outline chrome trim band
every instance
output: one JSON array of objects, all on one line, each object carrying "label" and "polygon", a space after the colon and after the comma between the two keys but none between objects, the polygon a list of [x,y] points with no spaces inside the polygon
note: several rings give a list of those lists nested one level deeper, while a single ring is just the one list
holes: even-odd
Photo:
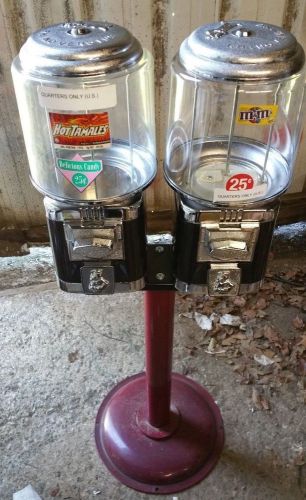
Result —
[{"label": "chrome trim band", "polygon": [[[122,283],[115,283],[114,293],[122,293],[133,292],[142,290],[145,286],[145,281],[143,276],[141,278],[132,282]],[[81,283],[72,283],[63,281],[59,279],[58,283],[61,290],[72,293],[84,293],[84,291]],[[95,295],[103,295],[103,293],[99,293]]]},{"label": "chrome trim band", "polygon": [[[208,285],[203,285],[183,282],[183,281],[176,279],[175,283],[175,287],[179,292],[184,293],[192,293],[209,295],[208,290]],[[254,293],[258,292],[264,280],[249,284],[240,284],[238,294]],[[225,293],[223,296],[227,296]]]},{"label": "chrome trim band", "polygon": [[104,219],[110,218],[108,214],[111,209],[112,213],[117,212],[116,216],[123,220],[132,220],[137,218],[139,214],[139,210],[143,202],[142,196],[135,200],[135,197],[130,200],[132,204],[112,205],[114,206],[104,205],[98,202],[78,203],[73,204],[71,203],[62,203],[48,197],[43,198],[46,211],[46,216],[51,220],[61,221],[62,222],[68,220],[80,220],[83,224],[92,223],[101,224]]},{"label": "chrome trim band", "polygon": [[248,222],[253,221],[270,221],[276,218],[279,204],[278,201],[268,205],[262,204],[262,206],[257,208],[246,208],[242,207],[232,208],[220,208],[212,209],[209,207],[203,207],[198,209],[192,208],[185,204],[181,198],[180,201],[180,205],[184,213],[184,219],[188,222],[195,223],[216,222],[224,224]]}]

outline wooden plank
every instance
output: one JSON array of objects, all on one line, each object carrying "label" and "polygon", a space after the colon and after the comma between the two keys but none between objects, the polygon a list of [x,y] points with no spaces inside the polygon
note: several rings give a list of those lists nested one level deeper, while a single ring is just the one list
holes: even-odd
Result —
[{"label": "wooden plank", "polygon": [[283,21],[284,12],[286,3],[286,0],[258,0],[257,5],[257,10],[256,19],[265,22],[277,25],[277,26],[281,26]]},{"label": "wooden plank", "polygon": [[105,20],[121,25],[123,24],[123,6],[124,0],[115,0],[109,1],[93,0],[93,11],[94,15],[93,20]]},{"label": "wooden plank", "polygon": [[[14,224],[19,226],[34,225],[42,223],[44,216],[44,209],[41,202],[41,197],[31,185],[29,178],[29,173],[17,108],[11,77],[10,68],[12,57],[17,49],[16,43],[19,43],[20,37],[26,36],[26,28],[21,18],[20,10],[13,15],[10,10],[3,12],[4,6],[2,2],[0,13],[0,63],[2,70],[2,77],[0,81],[0,113],[3,118],[1,122],[0,147],[1,151],[0,162],[3,190],[0,196],[0,204],[1,208],[0,219],[1,225]],[[23,30],[17,37],[16,32],[19,26],[24,26]],[[15,2],[9,2],[11,7]]]},{"label": "wooden plank", "polygon": [[0,6],[0,42],[1,46],[0,61],[2,72],[2,77],[0,85],[0,114],[6,118],[2,123],[2,128],[0,136],[0,146],[2,153],[0,166],[2,179],[2,183],[5,187],[0,195],[0,224],[5,225],[9,223],[20,227],[33,226],[44,223],[45,219],[42,197],[32,186],[29,179],[29,170],[24,145],[16,102],[11,79],[10,68],[12,58],[18,53],[20,47],[31,32],[45,25],[68,19],[74,13],[68,8],[68,4],[57,0],[53,2],[41,2],[36,0],[25,2],[14,0],[2,0]]},{"label": "wooden plank", "polygon": [[306,207],[306,192],[303,193],[287,194],[283,196],[281,202],[281,206],[279,214],[277,221],[278,224],[289,224],[295,222],[301,221],[305,221]]},{"label": "wooden plank", "polygon": [[[282,23],[283,27],[292,32],[297,38],[302,30],[303,19],[305,8],[305,0],[287,0],[284,9],[283,19]],[[305,25],[304,28],[305,30]]]},{"label": "wooden plank", "polygon": [[[80,0],[72,0],[68,1],[56,0],[49,2],[38,0],[29,0],[25,2],[18,0],[1,0],[0,7],[0,42],[1,46],[0,63],[2,70],[2,78],[0,82],[0,113],[7,118],[1,123],[0,146],[2,153],[0,160],[0,173],[3,188],[0,194],[0,225],[13,224],[20,227],[33,226],[44,223],[45,219],[42,197],[31,185],[29,178],[29,171],[11,77],[10,70],[11,60],[15,56],[30,33],[43,26],[69,20],[78,19],[93,17],[102,18],[101,9],[105,15],[110,15],[111,21],[123,24],[122,0],[109,1],[107,7],[102,9],[101,2],[87,2]],[[94,12],[94,7],[98,8],[98,12]]]},{"label": "wooden plank", "polygon": [[168,35],[167,12],[168,5],[166,0],[157,0],[151,4],[152,6],[152,52],[154,59],[155,106],[156,130],[156,151],[158,170],[156,179],[146,192],[145,197],[148,211],[153,211],[164,207],[165,209],[173,207],[173,195],[163,180],[162,166],[164,137],[162,132],[167,112],[164,108],[165,103],[163,99],[164,94],[163,89],[165,82],[168,78],[167,73],[167,57]]},{"label": "wooden plank", "polygon": [[[287,0],[284,11],[283,20],[283,26],[294,34],[305,50],[306,50],[306,0]],[[305,139],[306,135],[306,94],[304,94],[303,109],[303,113],[304,117],[303,122],[303,131],[302,139],[300,143],[295,166],[293,180],[288,193],[299,193],[303,190],[304,185],[306,189],[306,165],[305,161],[306,155],[306,143]]]},{"label": "wooden plank", "polygon": [[233,19],[238,19],[257,20],[258,0],[247,1],[243,0],[222,0],[220,14],[220,19],[224,20]]},{"label": "wooden plank", "polygon": [[220,18],[221,0],[206,0],[205,2],[197,0],[192,0],[191,2],[190,27],[190,31],[194,30],[199,26],[203,24],[212,23],[218,21]]},{"label": "wooden plank", "polygon": [[[90,19],[94,20],[105,19],[125,26],[129,29],[140,39],[141,43],[151,49],[152,43],[151,0],[115,0],[104,2],[92,0],[72,0],[68,1],[56,0],[49,2],[38,0],[29,0],[25,2],[18,0],[1,0],[1,46],[3,50],[0,56],[0,62],[6,84],[1,84],[0,111],[2,116],[9,116],[5,123],[0,146],[5,151],[14,150],[14,155],[6,154],[5,165],[1,165],[1,174],[6,180],[5,194],[1,197],[0,192],[0,205],[2,209],[0,215],[0,224],[6,224],[10,218],[15,224],[34,225],[44,220],[44,210],[40,196],[31,185],[29,179],[29,172],[15,99],[11,83],[10,68],[11,58],[15,56],[30,33],[44,26],[58,22],[76,19]],[[11,188],[7,185],[10,178]],[[15,178],[11,179],[14,172]],[[14,163],[18,164],[17,168]]]},{"label": "wooden plank", "polygon": [[171,62],[181,43],[196,27],[202,24],[215,21],[219,18],[220,4],[220,0],[192,0],[190,3],[183,0],[160,0],[153,2],[153,48],[155,63],[155,80],[156,90],[155,95],[156,101],[157,135],[157,154],[159,167],[157,178],[153,186],[155,192],[150,191],[150,205],[156,210],[166,210],[174,207],[174,195],[165,183],[163,176],[162,167],[167,127],[167,121],[169,101],[169,88],[170,84],[169,79]]}]

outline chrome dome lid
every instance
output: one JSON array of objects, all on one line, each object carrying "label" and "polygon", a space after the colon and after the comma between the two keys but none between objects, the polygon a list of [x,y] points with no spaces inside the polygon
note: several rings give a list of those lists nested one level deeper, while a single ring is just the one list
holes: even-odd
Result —
[{"label": "chrome dome lid", "polygon": [[240,81],[276,80],[288,77],[300,71],[304,65],[305,57],[303,49],[292,34],[281,28],[273,25],[254,21],[231,20],[224,22],[209,24],[199,27],[184,40],[180,47],[177,58],[187,72],[197,76],[209,79]]},{"label": "chrome dome lid", "polygon": [[122,27],[105,21],[99,22],[87,21],[85,22],[70,22],[53,25],[35,32],[30,36],[22,47],[19,54],[20,63],[23,71],[32,74],[51,76],[62,76],[66,77],[77,76],[87,76],[111,73],[126,69],[137,63],[142,55],[143,51],[139,42],[129,31]]}]

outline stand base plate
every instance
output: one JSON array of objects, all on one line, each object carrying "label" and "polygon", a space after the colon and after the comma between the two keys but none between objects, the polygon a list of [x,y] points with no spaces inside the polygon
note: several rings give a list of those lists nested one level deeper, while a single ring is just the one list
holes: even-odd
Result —
[{"label": "stand base plate", "polygon": [[143,415],[146,402],[146,374],[137,374],[118,384],[107,396],[100,406],[96,420],[95,435],[98,452],[103,462],[114,476],[124,484],[136,490],[147,493],[166,494],[179,492],[192,486],[204,479],[216,465],[222,451],[224,442],[224,432],[222,418],[218,407],[208,392],[198,384],[186,377],[178,374],[172,374],[171,406],[175,411],[174,419],[179,419],[173,433],[161,432],[156,434],[159,438],[149,437],[139,423],[139,415]]}]

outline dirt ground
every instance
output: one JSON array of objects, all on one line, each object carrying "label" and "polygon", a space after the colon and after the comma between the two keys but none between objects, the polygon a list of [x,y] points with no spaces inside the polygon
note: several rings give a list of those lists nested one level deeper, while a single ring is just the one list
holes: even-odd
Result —
[{"label": "dirt ground", "polygon": [[[11,500],[13,493],[31,484],[43,500],[61,499],[88,500],[95,498],[120,500],[154,498],[136,492],[118,483],[103,466],[96,452],[93,438],[94,420],[102,399],[117,382],[144,369],[143,293],[96,297],[67,294],[58,290],[55,283],[50,248],[34,248],[28,256],[2,258],[0,265],[1,286],[0,333],[0,379],[1,387],[0,412],[0,500]],[[306,336],[306,251],[305,224],[281,229],[276,232],[265,286],[259,294],[229,301],[211,301],[204,297],[177,296],[175,326],[174,371],[186,374],[207,388],[219,405],[225,423],[226,443],[220,462],[208,478],[192,489],[166,498],[184,500],[243,500],[247,499],[298,500],[306,498],[306,419],[305,414]],[[211,323],[211,329],[202,329],[204,315]]]}]

